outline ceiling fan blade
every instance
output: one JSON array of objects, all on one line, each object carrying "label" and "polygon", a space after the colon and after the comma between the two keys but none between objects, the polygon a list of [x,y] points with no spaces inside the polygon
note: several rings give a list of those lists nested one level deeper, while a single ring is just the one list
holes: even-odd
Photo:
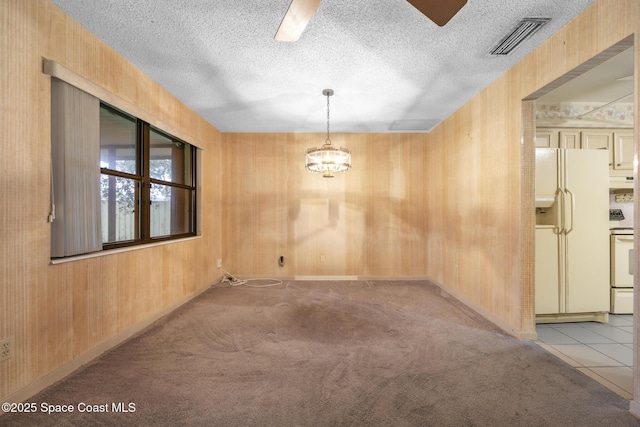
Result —
[{"label": "ceiling fan blade", "polygon": [[275,36],[275,41],[294,42],[298,40],[320,4],[320,0],[292,0],[288,9]]},{"label": "ceiling fan blade", "polygon": [[406,0],[422,13],[434,22],[439,26],[444,26],[467,2],[467,0]]}]

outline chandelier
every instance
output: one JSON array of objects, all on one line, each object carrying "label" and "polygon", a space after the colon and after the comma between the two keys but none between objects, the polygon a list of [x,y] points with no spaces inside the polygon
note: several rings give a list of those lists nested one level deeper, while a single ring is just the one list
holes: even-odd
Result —
[{"label": "chandelier", "polygon": [[324,144],[320,147],[309,148],[306,152],[306,167],[309,171],[322,173],[324,178],[329,178],[334,177],[334,173],[347,171],[351,166],[351,155],[350,150],[342,147],[338,148],[334,147],[331,143],[330,136],[330,116],[329,99],[335,92],[331,89],[326,89],[321,93],[327,97],[327,136]]}]

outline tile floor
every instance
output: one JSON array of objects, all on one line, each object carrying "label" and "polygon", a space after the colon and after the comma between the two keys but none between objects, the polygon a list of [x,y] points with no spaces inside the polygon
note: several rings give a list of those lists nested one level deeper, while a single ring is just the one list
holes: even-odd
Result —
[{"label": "tile floor", "polygon": [[629,400],[633,399],[633,384],[632,375],[633,353],[633,315],[609,315],[609,323],[588,322],[572,323],[538,324],[536,330],[538,337],[537,344],[585,374],[604,385],[624,398]]}]

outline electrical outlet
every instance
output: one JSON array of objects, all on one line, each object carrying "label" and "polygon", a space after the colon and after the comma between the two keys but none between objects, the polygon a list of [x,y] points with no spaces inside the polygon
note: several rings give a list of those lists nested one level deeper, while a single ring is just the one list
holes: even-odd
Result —
[{"label": "electrical outlet", "polygon": [[222,259],[217,259],[217,268],[220,269],[222,268]]},{"label": "electrical outlet", "polygon": [[320,255],[320,262],[324,263],[326,259],[324,254],[322,255]]},{"label": "electrical outlet", "polygon": [[0,361],[9,359],[13,357],[14,353],[14,351],[13,338],[10,338],[0,341]]}]

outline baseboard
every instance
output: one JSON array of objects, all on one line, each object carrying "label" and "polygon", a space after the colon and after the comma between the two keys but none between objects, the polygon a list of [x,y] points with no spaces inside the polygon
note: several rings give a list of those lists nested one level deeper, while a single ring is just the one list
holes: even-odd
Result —
[{"label": "baseboard", "polygon": [[387,277],[383,276],[296,276],[289,278],[285,278],[285,280],[313,281],[343,281],[351,280],[355,281],[362,280],[430,280],[425,276],[409,276],[405,277],[399,276],[391,276]]},{"label": "baseboard", "polygon": [[442,284],[431,278],[426,278],[431,282],[440,287],[443,291],[447,293],[481,315],[504,331],[504,332],[521,340],[529,341],[537,339],[537,332],[524,332],[516,329],[511,325],[502,320],[470,300],[454,291],[442,285]]},{"label": "baseboard", "polygon": [[79,368],[97,358],[109,350],[115,347],[143,330],[164,316],[170,313],[182,305],[186,303],[211,287],[211,285],[207,285],[193,293],[186,296],[142,321],[106,340],[77,357],[21,389],[5,397],[2,401],[9,402],[23,402],[48,387],[70,375]]},{"label": "baseboard", "polygon": [[242,279],[256,280],[260,279],[269,280],[279,280],[283,281],[287,280],[296,281],[347,281],[351,280],[355,281],[364,280],[404,280],[409,281],[413,280],[417,281],[426,280],[432,280],[427,276],[371,276],[349,275],[307,275],[285,276],[271,276],[238,275],[226,272],[215,282],[218,283],[223,279],[226,274],[231,274],[235,277]]},{"label": "baseboard", "polygon": [[588,313],[568,313],[546,314],[537,314],[535,318],[536,324],[555,323],[561,323],[565,322],[569,323],[590,321],[604,323],[608,323],[609,319],[609,312],[590,312]]},{"label": "baseboard", "polygon": [[295,277],[285,279],[287,280],[306,281],[339,281],[360,280],[358,276],[293,276]]}]

